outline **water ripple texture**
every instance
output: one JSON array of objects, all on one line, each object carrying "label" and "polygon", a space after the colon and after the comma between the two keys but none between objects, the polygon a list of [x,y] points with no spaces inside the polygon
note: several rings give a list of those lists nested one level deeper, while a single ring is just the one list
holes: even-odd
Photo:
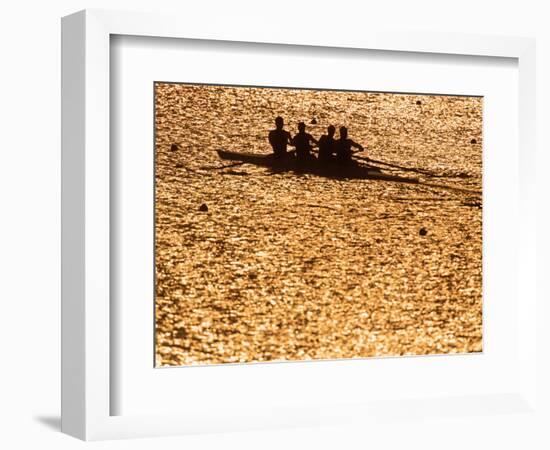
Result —
[{"label": "water ripple texture", "polygon": [[[440,354],[482,352],[482,98],[215,86],[157,83],[155,89],[155,258],[156,364],[166,366]],[[217,149],[269,154],[267,135],[277,115],[285,117],[285,128],[295,134],[298,121],[306,121],[307,131],[318,139],[328,125],[347,125],[350,137],[365,146],[364,156],[395,165],[382,167],[387,174],[420,177],[418,184],[370,180],[344,180],[290,172],[276,172],[249,164],[229,168],[218,156]],[[411,173],[398,167],[420,169]]]}]

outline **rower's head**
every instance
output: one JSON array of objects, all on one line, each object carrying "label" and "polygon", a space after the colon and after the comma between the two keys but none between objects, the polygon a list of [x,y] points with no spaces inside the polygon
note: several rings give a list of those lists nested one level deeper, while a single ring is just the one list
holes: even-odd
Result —
[{"label": "rower's head", "polygon": [[298,124],[298,128],[299,132],[305,132],[306,127],[304,122],[299,122]]},{"label": "rower's head", "polygon": [[346,139],[348,134],[348,130],[347,129],[345,126],[341,126],[339,131],[340,133],[340,138],[342,139]]},{"label": "rower's head", "polygon": [[336,131],[334,126],[332,125],[330,125],[327,129],[328,135],[331,137],[333,137],[335,133],[335,131]]},{"label": "rower's head", "polygon": [[277,116],[279,117],[276,117],[275,122],[277,129],[281,130],[282,129],[284,125],[284,121],[282,117],[281,116]]}]

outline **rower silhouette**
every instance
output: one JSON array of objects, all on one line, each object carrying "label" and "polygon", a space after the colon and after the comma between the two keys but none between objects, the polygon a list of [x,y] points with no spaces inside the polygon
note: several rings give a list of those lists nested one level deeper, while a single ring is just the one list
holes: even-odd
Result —
[{"label": "rower silhouette", "polygon": [[327,129],[327,134],[322,135],[319,140],[318,147],[319,145],[319,162],[326,163],[330,162],[335,151],[335,146],[336,140],[334,139],[335,129],[334,125],[330,125]]},{"label": "rower silhouette", "polygon": [[284,121],[282,117],[279,116],[275,119],[276,129],[269,131],[269,141],[272,147],[275,158],[284,158],[287,154],[287,145],[291,143],[291,136],[289,132],[283,129],[284,125]]},{"label": "rower silhouette", "polygon": [[292,139],[292,144],[296,149],[297,162],[305,162],[315,157],[311,153],[311,144],[319,144],[315,138],[305,131],[306,127],[304,122],[299,122],[298,127],[298,132]]},{"label": "rower silhouette", "polygon": [[352,148],[356,148],[360,151],[363,151],[365,149],[361,145],[348,138],[348,131],[346,127],[342,126],[340,129],[340,135],[338,140],[336,140],[335,145],[336,150],[337,160],[339,164],[348,164],[352,163],[352,158],[353,152]]}]

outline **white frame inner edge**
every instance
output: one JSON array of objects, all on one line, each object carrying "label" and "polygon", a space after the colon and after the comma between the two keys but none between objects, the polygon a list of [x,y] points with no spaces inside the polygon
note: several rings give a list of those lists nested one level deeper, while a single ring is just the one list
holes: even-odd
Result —
[{"label": "white frame inner edge", "polygon": [[[516,317],[516,248],[508,243],[518,228],[517,118],[518,76],[517,59],[473,56],[411,53],[352,49],[126,36],[111,37],[110,184],[111,288],[110,308],[111,316],[111,415],[187,413],[197,418],[205,411],[220,410],[222,404],[232,409],[232,416],[253,411],[256,418],[275,405],[294,408],[310,405],[329,405],[396,400],[498,394],[515,390],[519,372]],[[483,353],[436,356],[368,358],[348,360],[257,363],[184,367],[162,370],[152,368],[151,357],[154,352],[154,226],[154,137],[153,84],[159,80],[247,85],[369,90],[388,92],[430,93],[483,96],[483,317]]]}]

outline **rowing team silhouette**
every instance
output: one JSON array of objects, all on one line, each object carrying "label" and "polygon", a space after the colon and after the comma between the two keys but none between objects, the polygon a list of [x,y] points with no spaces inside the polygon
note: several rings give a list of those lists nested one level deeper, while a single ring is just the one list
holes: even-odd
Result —
[{"label": "rowing team silhouette", "polygon": [[274,156],[277,158],[286,158],[288,154],[287,149],[288,145],[295,147],[297,162],[305,163],[311,160],[317,159],[312,153],[312,146],[315,145],[319,148],[318,155],[318,161],[322,163],[329,163],[334,162],[344,165],[352,163],[353,147],[360,151],[365,150],[361,145],[348,138],[347,128],[343,126],[339,128],[339,138],[335,139],[335,127],[331,125],[327,128],[327,134],[322,135],[317,141],[311,134],[306,132],[306,126],[304,122],[299,122],[298,127],[298,132],[293,138],[290,132],[284,130],[284,122],[283,118],[279,116],[275,120],[276,129],[269,131],[269,141],[273,149]]}]

